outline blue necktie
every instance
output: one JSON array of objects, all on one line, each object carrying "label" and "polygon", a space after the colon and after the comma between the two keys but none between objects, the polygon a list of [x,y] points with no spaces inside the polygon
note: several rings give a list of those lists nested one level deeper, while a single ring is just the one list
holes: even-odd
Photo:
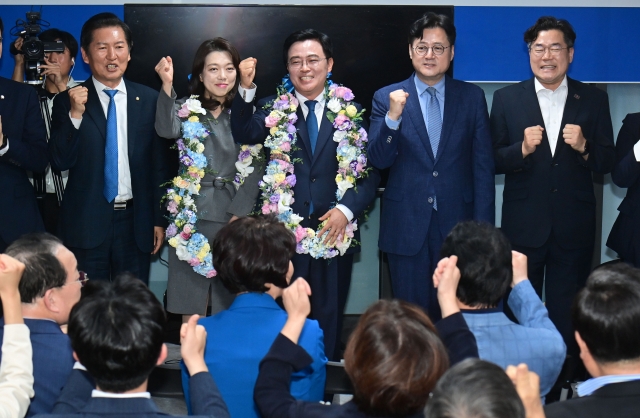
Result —
[{"label": "blue necktie", "polygon": [[[428,122],[427,126],[428,134],[433,153],[435,159],[437,155],[440,139],[442,127],[442,121],[440,107],[438,99],[436,95],[436,90],[433,86],[426,89],[430,96],[428,111]],[[437,203],[436,198],[434,195],[433,208],[437,211]]]},{"label": "blue necktie", "polygon": [[118,91],[105,89],[103,90],[110,98],[107,114],[106,137],[105,155],[104,176],[105,181],[104,183],[103,194],[108,202],[113,202],[118,193],[118,153],[117,130],[117,120],[116,107],[114,97]]},{"label": "blue necktie", "polygon": [[311,148],[311,154],[313,155],[316,146],[318,134],[318,123],[317,118],[315,112],[315,106],[318,102],[314,100],[309,100],[305,102],[305,104],[309,110],[306,121]]}]

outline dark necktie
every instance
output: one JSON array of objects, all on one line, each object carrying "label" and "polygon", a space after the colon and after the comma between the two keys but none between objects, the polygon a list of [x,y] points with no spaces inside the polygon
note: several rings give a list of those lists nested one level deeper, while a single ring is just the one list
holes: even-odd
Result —
[{"label": "dark necktie", "polygon": [[[433,153],[435,159],[437,155],[440,139],[442,127],[442,121],[440,107],[436,94],[436,89],[432,87],[428,87],[427,90],[430,96],[428,112],[428,122],[427,129]],[[434,195],[433,204],[433,208],[437,211],[437,203],[436,198]]]},{"label": "dark necktie", "polygon": [[108,202],[113,202],[118,193],[118,153],[117,130],[117,121],[116,106],[114,97],[118,90],[111,90],[105,89],[103,90],[110,98],[107,114],[106,137],[105,153],[104,176],[105,181],[104,183],[103,194]]},{"label": "dark necktie", "polygon": [[311,154],[314,154],[318,136],[318,123],[317,118],[315,112],[315,108],[317,101],[313,100],[309,100],[305,102],[305,104],[309,110],[306,121],[311,148]]}]

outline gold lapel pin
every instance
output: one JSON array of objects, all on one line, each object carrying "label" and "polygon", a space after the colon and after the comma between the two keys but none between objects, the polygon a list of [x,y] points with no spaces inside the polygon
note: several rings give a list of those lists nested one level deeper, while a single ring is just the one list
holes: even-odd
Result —
[{"label": "gold lapel pin", "polygon": [[4,95],[0,95],[0,100],[3,100],[4,99]]},{"label": "gold lapel pin", "polygon": [[139,97],[136,97],[136,100],[139,101],[140,100]]}]

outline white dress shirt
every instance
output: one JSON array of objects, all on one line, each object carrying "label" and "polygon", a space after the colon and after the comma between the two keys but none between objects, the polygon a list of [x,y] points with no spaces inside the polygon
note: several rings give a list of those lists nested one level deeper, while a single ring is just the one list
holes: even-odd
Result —
[{"label": "white dress shirt", "polygon": [[32,350],[29,328],[24,324],[9,324],[4,326],[4,336],[2,344],[2,360],[0,368],[0,418],[7,418],[24,417],[30,404],[30,398],[34,396],[33,384],[34,380],[33,375]]},{"label": "white dress shirt", "polygon": [[568,92],[567,78],[566,75],[557,90],[551,90],[546,88],[534,77],[535,88],[540,108],[543,118],[552,156],[554,155],[560,131],[564,109]]}]

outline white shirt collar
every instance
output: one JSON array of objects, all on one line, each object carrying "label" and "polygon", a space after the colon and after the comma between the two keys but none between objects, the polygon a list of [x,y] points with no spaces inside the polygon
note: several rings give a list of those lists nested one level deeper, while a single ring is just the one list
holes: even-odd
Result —
[{"label": "white shirt collar", "polygon": [[113,393],[105,392],[95,389],[93,389],[91,396],[93,398],[117,398],[121,399],[136,398],[145,398],[150,399],[151,397],[149,392],[125,393],[120,394],[118,393]]},{"label": "white shirt collar", "polygon": [[601,388],[609,384],[620,383],[638,380],[640,380],[640,374],[633,374],[629,375],[611,375],[592,378],[584,382],[579,384],[577,387],[578,396],[583,397],[592,395],[596,391]]},{"label": "white shirt collar", "polygon": [[[325,90],[323,90],[314,100],[318,102],[318,105],[320,105],[320,107],[324,108],[325,102]],[[304,104],[306,101],[311,100],[298,93],[300,92],[295,91],[295,95],[301,105],[302,103],[306,108],[306,104]]]},{"label": "white shirt collar", "polygon": [[[535,89],[536,93],[540,93],[539,92],[544,90],[551,91],[553,91],[545,87],[539,82],[537,78],[534,77],[534,81]],[[568,89],[567,76],[565,75],[562,82],[554,92],[559,90],[559,89],[563,87]]]},{"label": "white shirt collar", "polygon": [[[105,89],[111,90],[113,89],[103,84],[97,80],[92,75],[92,80],[96,89],[99,94]],[[112,90],[117,90],[122,93],[126,95],[127,92],[126,87],[124,80],[125,79],[121,79],[121,81],[118,86],[114,89]]]}]

